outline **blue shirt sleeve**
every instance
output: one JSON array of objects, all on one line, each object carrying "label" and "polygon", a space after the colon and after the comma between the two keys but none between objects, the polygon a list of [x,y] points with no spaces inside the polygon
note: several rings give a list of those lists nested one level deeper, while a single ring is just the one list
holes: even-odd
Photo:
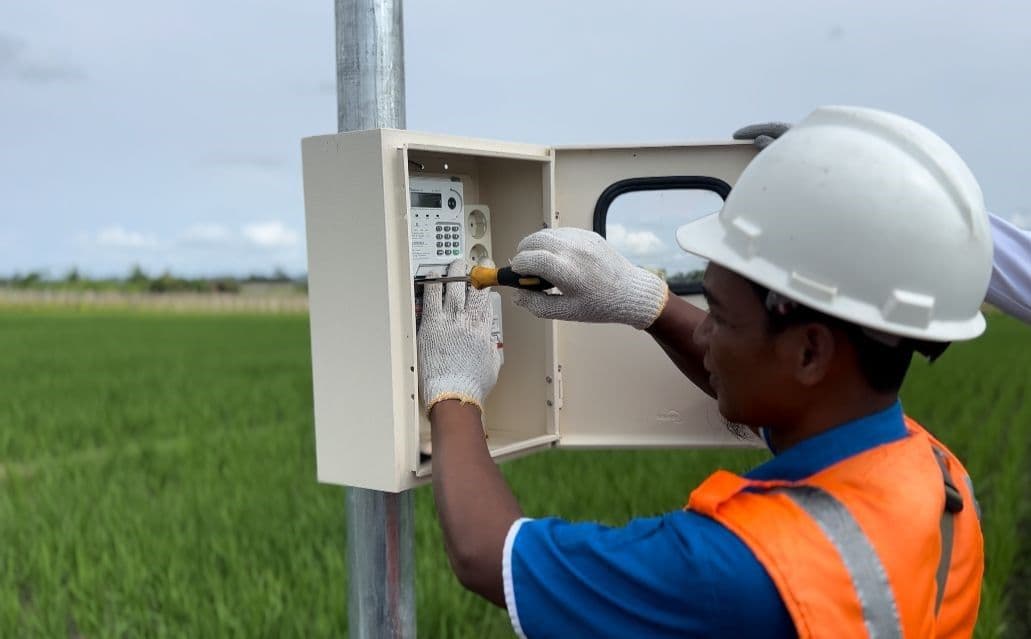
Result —
[{"label": "blue shirt sleeve", "polygon": [[750,550],[736,536],[716,521],[690,511],[679,511],[659,517],[632,520],[626,527],[614,528],[592,523],[569,523],[555,518],[518,521],[505,548],[505,586],[510,615],[517,633],[532,639],[551,637],[796,637],[793,624],[771,579]]},{"label": "blue shirt sleeve", "polygon": [[989,214],[991,224],[994,247],[993,268],[986,301],[1002,311],[1027,323],[1031,323],[1031,231],[1019,228],[996,216]]}]

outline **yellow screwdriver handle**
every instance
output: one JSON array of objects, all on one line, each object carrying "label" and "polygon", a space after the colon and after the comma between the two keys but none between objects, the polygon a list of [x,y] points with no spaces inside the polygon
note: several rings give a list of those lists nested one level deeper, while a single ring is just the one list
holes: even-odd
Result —
[{"label": "yellow screwdriver handle", "polygon": [[484,266],[473,266],[469,274],[469,280],[471,285],[477,289],[481,289],[498,285],[498,269]]},{"label": "yellow screwdriver handle", "polygon": [[525,276],[514,273],[510,267],[504,267],[500,269],[482,266],[474,266],[471,270],[469,275],[470,283],[474,288],[479,289],[500,285],[527,290],[542,291],[553,288],[553,284],[537,276]]}]

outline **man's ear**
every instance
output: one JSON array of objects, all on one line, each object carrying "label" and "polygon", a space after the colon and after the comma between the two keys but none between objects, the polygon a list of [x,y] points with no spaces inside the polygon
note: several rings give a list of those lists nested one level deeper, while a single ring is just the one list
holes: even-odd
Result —
[{"label": "man's ear", "polygon": [[792,338],[793,360],[795,378],[798,383],[804,386],[815,386],[824,380],[830,372],[836,352],[837,345],[834,333],[831,328],[821,323],[810,322],[794,327]]}]

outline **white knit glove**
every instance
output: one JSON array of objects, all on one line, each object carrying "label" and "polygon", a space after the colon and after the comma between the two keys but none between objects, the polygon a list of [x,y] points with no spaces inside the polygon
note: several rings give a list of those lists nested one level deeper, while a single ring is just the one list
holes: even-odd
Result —
[{"label": "white knit glove", "polygon": [[614,249],[606,240],[596,233],[577,228],[558,228],[539,231],[523,239],[512,262],[512,270],[523,275],[542,277],[555,285],[563,294],[558,295],[520,290],[515,291],[514,302],[541,318],[598,323],[620,323],[644,330],[652,324],[664,308],[669,294],[667,285],[660,277],[633,264]]},{"label": "white knit glove", "polygon": [[[442,284],[431,284],[424,286],[422,316],[417,338],[422,398],[427,414],[435,403],[445,399],[454,399],[483,408],[484,401],[496,382],[500,366],[500,354],[491,334],[492,313],[489,301],[489,291],[472,289],[464,282],[447,283],[446,295]],[[465,260],[458,260],[450,265],[447,276],[465,275]]]}]

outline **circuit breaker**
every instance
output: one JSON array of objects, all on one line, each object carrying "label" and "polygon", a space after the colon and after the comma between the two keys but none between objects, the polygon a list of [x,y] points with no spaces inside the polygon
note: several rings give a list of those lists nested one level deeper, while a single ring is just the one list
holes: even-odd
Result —
[{"label": "circuit breaker", "polygon": [[[384,129],[305,138],[302,145],[309,270],[309,293],[318,474],[320,481],[390,491],[405,490],[427,480],[432,473],[432,452],[418,385],[417,331],[421,309],[421,279],[442,274],[451,262],[508,264],[521,238],[541,228],[563,226],[594,228],[602,203],[637,183],[644,189],[665,177],[728,190],[755,152],[749,144],[736,142],[610,147],[547,147]],[[484,425],[491,454],[499,460],[558,447],[587,448],[752,446],[725,431],[713,401],[692,386],[645,333],[622,326],[567,323],[538,319],[512,303],[511,290],[492,290],[495,341],[505,357],[497,383],[486,404]]]}]

